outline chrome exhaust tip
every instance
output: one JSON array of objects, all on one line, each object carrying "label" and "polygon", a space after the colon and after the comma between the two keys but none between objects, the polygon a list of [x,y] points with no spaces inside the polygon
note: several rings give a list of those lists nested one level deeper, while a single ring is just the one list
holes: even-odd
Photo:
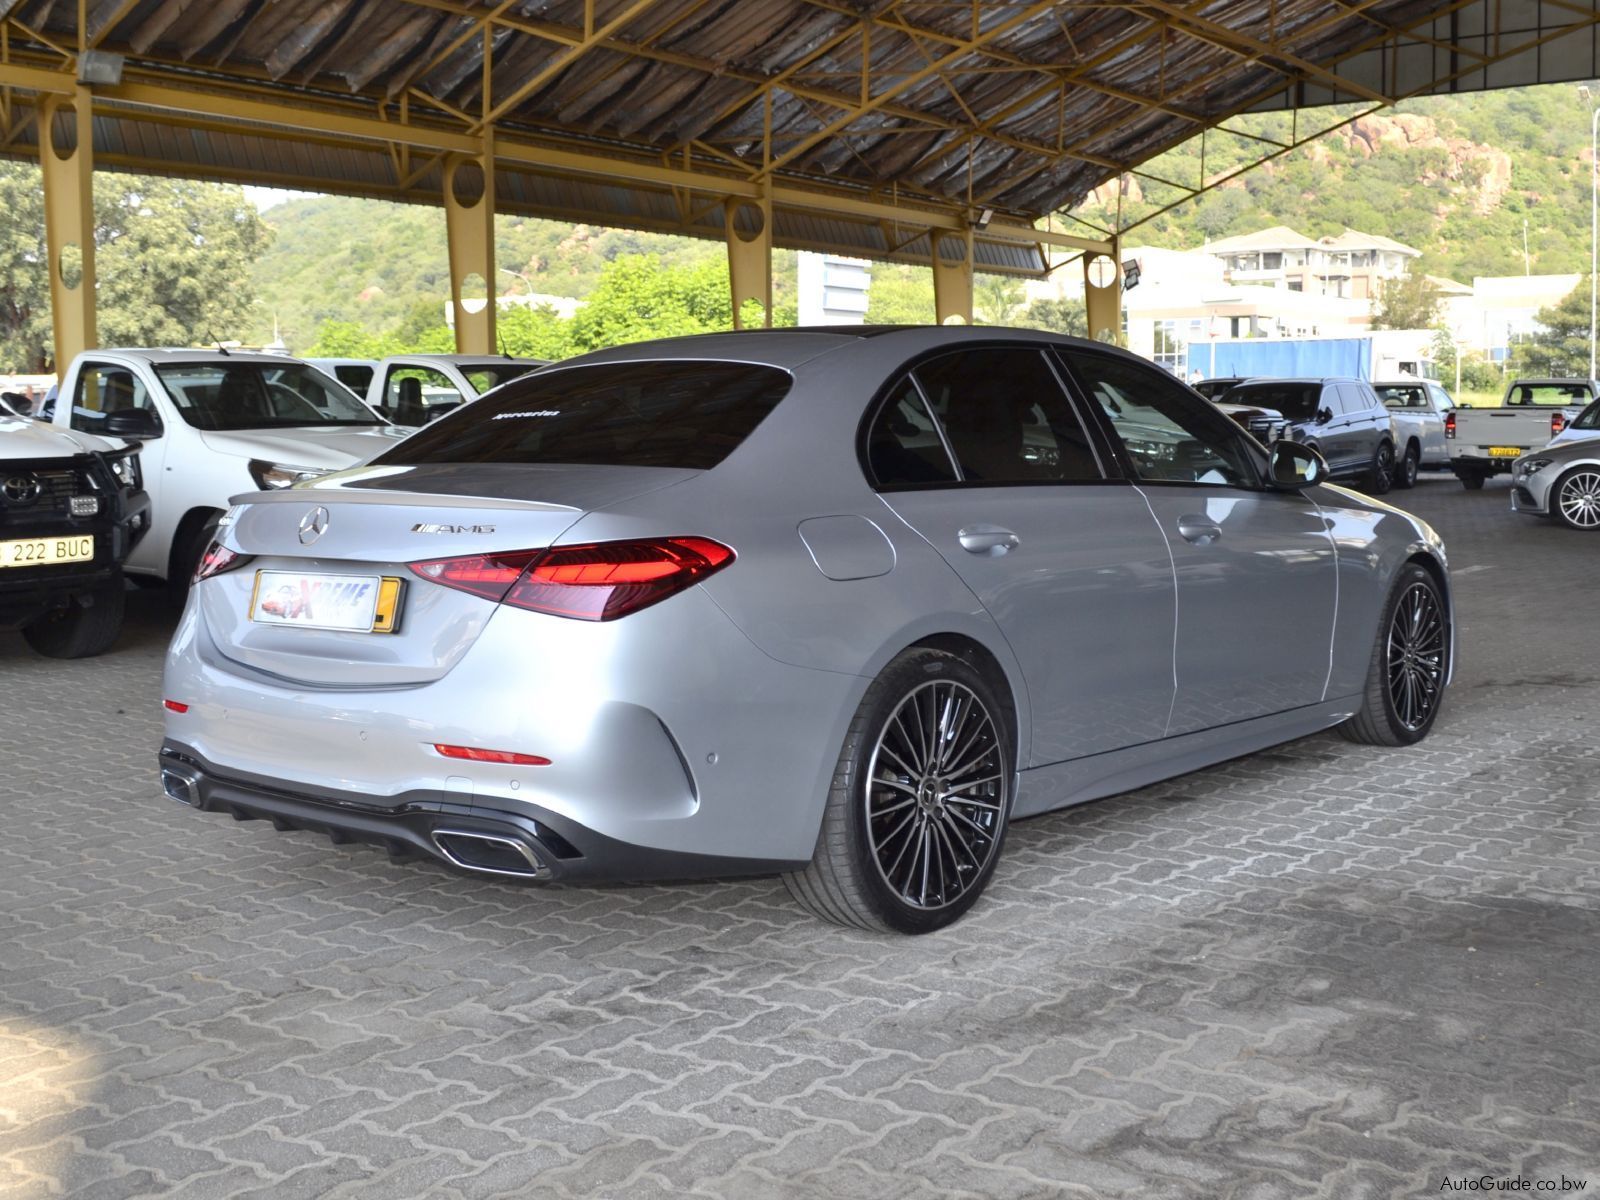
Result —
[{"label": "chrome exhaust tip", "polygon": [[193,768],[177,764],[164,764],[161,769],[161,779],[163,792],[167,797],[192,808],[201,809],[203,804],[200,788],[201,773]]},{"label": "chrome exhaust tip", "polygon": [[548,878],[550,872],[527,845],[517,839],[467,830],[438,828],[431,831],[431,840],[442,856],[453,865],[473,872],[528,879]]}]

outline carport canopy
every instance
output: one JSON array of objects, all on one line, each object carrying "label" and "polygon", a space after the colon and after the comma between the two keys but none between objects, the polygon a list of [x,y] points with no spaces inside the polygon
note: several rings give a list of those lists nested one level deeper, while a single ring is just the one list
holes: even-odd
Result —
[{"label": "carport canopy", "polygon": [[1351,116],[1407,97],[1596,77],[1598,0],[1126,0],[1102,3],[847,0],[0,0],[0,155],[40,158],[44,173],[58,364],[93,344],[93,166],[442,205],[446,213],[457,340],[465,352],[494,347],[494,280],[493,213],[503,212],[726,239],[737,315],[752,298],[770,313],[772,246],[931,265],[940,320],[970,320],[973,271],[1038,277],[1076,258],[1085,273],[1091,333],[1114,340],[1119,323],[1118,239],[1127,229],[1056,217],[1106,181],[1140,175],[1182,203],[1224,179],[1167,180],[1150,166],[1163,152],[1206,131],[1253,139],[1266,160],[1329,128],[1294,118],[1281,138],[1231,130],[1242,113],[1357,105]]}]

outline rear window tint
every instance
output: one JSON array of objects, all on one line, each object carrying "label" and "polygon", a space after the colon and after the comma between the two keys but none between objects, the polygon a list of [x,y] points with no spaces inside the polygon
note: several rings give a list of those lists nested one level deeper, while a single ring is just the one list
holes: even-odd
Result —
[{"label": "rear window tint", "polygon": [[1321,386],[1314,384],[1288,384],[1246,385],[1232,389],[1225,396],[1225,403],[1256,406],[1276,410],[1289,420],[1298,421],[1311,419],[1317,410],[1321,394]]},{"label": "rear window tint", "polygon": [[671,360],[582,366],[530,375],[485,398],[461,407],[373,460],[386,466],[438,463],[550,463],[645,466],[706,470],[715,466],[740,445],[786,394],[793,380],[787,372],[773,367],[741,363]]}]

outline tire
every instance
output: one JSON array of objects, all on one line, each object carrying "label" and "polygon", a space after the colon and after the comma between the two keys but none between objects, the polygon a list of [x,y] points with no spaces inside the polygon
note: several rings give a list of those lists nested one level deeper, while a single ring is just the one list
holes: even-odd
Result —
[{"label": "tire", "polygon": [[122,629],[126,600],[123,576],[118,571],[111,581],[89,595],[87,605],[75,601],[45,614],[21,629],[24,638],[37,653],[50,658],[71,659],[94,656],[105,652],[115,643]]},{"label": "tire", "polygon": [[1567,471],[1551,489],[1549,505],[1552,513],[1567,528],[1588,532],[1600,529],[1600,469],[1593,466],[1580,466]]},{"label": "tire", "polygon": [[[872,931],[922,934],[948,926],[965,913],[984,891],[1002,851],[1015,791],[1014,743],[1006,704],[979,672],[957,655],[930,649],[912,649],[893,660],[867,690],[849,728],[836,767],[812,861],[802,870],[784,875],[785,885],[799,904],[823,920]],[[923,771],[929,755],[922,733],[934,738],[935,771]],[[960,784],[975,775],[981,782]]]},{"label": "tire", "polygon": [[1416,486],[1420,465],[1420,452],[1416,445],[1413,443],[1408,445],[1407,450],[1397,466],[1393,481],[1394,488],[1401,490],[1410,490]]},{"label": "tire", "polygon": [[1397,746],[1416,744],[1428,735],[1442,706],[1452,638],[1443,595],[1432,574],[1415,562],[1403,567],[1384,606],[1362,697],[1362,707],[1337,729],[1349,741],[1370,745]]},{"label": "tire", "polygon": [[1364,477],[1363,487],[1369,494],[1379,496],[1387,494],[1393,485],[1395,470],[1394,450],[1392,442],[1386,439],[1381,441],[1373,453],[1373,457]]},{"label": "tire", "polygon": [[200,559],[215,533],[222,513],[211,512],[203,519],[190,524],[175,541],[169,564],[169,570],[166,584],[169,603],[177,611],[184,607],[192,580]]},{"label": "tire", "polygon": [[1457,470],[1456,475],[1466,490],[1482,490],[1485,484],[1486,476],[1480,472],[1464,470]]}]

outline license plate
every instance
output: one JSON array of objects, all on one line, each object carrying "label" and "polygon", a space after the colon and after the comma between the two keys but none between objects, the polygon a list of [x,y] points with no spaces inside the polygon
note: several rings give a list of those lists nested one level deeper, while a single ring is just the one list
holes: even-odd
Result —
[{"label": "license plate", "polygon": [[251,621],[267,624],[353,632],[391,633],[396,630],[403,580],[392,577],[262,570],[257,572],[249,613]]},{"label": "license plate", "polygon": [[1491,458],[1518,458],[1524,451],[1522,447],[1490,446],[1487,451]]},{"label": "license plate", "polygon": [[27,567],[66,562],[79,562],[93,560],[95,552],[94,537],[89,535],[76,535],[67,537],[57,537],[0,541],[0,568]]}]

